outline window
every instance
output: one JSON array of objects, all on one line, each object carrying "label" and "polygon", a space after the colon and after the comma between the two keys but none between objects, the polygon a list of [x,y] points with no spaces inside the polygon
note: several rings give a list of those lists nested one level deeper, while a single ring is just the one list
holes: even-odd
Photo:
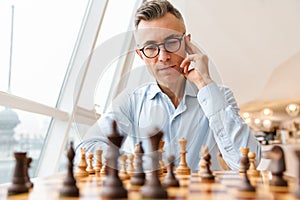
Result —
[{"label": "window", "polygon": [[36,169],[39,158],[45,139],[51,118],[47,116],[36,114],[8,108],[0,107],[0,163],[1,171],[7,173],[0,173],[0,183],[10,182],[12,177],[15,163],[14,160],[13,153],[17,151],[20,152],[27,152],[27,156],[32,158],[34,160],[31,164],[30,172],[34,173],[35,169]]},{"label": "window", "polygon": [[[6,173],[1,173],[0,183],[10,182],[14,167],[13,151],[26,151],[33,159],[30,175],[34,176],[48,132],[49,127],[52,120],[53,112],[56,112],[55,106],[59,98],[61,87],[65,78],[68,66],[88,2],[88,0],[68,0],[62,1],[56,0],[48,1],[28,0],[22,1],[20,0],[12,1],[5,0],[0,2],[0,22],[1,26],[0,41],[0,64],[1,68],[0,79],[0,135],[1,145],[0,162],[1,172],[8,172]],[[12,109],[2,106],[7,104],[7,96],[5,92],[12,94],[13,98],[21,102],[18,109]],[[40,106],[44,108],[43,115],[37,113]],[[9,87],[9,69],[11,65],[10,88]],[[57,113],[66,114],[65,112],[58,110]],[[23,110],[35,110],[29,113]],[[12,43],[12,54],[10,54],[10,49]],[[13,33],[11,27],[13,21]],[[11,32],[13,36],[11,44]]]},{"label": "window", "polygon": [[1,29],[0,40],[0,53],[1,57],[0,62],[1,69],[0,78],[0,91],[7,91],[8,81],[11,37],[12,11],[12,3],[14,3],[13,34],[11,72],[11,92],[15,95],[51,106],[55,106],[74,46],[82,20],[83,15],[87,4],[87,0],[69,0],[61,1],[57,0],[47,1],[29,0],[21,1],[11,1],[5,0],[0,2],[1,11],[0,12]]},{"label": "window", "polygon": [[[123,37],[127,32],[131,32],[134,28],[133,16],[136,9],[141,3],[141,1],[123,0],[110,0],[106,10],[104,19],[100,31],[97,41],[96,48],[102,48],[102,44],[106,42],[112,41],[116,39],[122,41],[119,45],[119,49],[121,53],[122,47],[127,48],[126,43],[129,38],[124,37],[124,40],[118,38]],[[103,70],[103,74],[99,78],[98,85],[94,100],[96,105],[98,105],[98,112],[103,113],[105,107],[110,104],[107,101],[109,96],[112,91],[111,89],[114,87],[119,80],[113,76],[117,74],[115,69],[122,70],[123,65],[122,60],[127,55],[122,55],[111,62],[109,66],[104,66],[107,67]]]}]

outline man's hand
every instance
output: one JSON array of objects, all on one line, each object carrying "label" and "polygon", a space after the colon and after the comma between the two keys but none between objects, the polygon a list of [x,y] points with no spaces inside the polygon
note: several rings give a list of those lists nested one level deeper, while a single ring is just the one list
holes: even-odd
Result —
[{"label": "man's hand", "polygon": [[185,37],[186,50],[188,54],[179,67],[183,68],[183,73],[188,80],[192,82],[196,85],[198,89],[200,89],[205,86],[209,83],[213,81],[212,80],[209,74],[208,63],[208,57],[199,50],[195,45],[190,42],[190,37]]}]

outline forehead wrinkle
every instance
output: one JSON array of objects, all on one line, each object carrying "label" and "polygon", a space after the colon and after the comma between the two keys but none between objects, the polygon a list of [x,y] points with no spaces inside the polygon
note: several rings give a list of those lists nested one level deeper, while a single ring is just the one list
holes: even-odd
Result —
[{"label": "forehead wrinkle", "polygon": [[[171,34],[169,35],[162,40],[164,41],[149,40],[148,40],[141,45],[144,46],[150,44],[156,44],[162,42],[164,42],[169,39],[180,37],[180,35],[176,34]],[[138,46],[140,46],[139,43]]]}]

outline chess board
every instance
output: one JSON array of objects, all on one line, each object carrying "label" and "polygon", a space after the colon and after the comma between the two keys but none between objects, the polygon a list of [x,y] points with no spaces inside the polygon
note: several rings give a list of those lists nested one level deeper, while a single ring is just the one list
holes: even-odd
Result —
[{"label": "chess board", "polygon": [[[238,191],[241,179],[241,177],[237,171],[216,171],[214,172],[216,179],[213,183],[203,183],[197,172],[194,172],[190,175],[182,175],[177,177],[180,182],[180,187],[176,188],[167,188],[169,199],[212,199],[216,200],[239,199],[244,199],[251,200],[249,199],[272,200],[283,200],[287,199],[291,200],[296,199],[293,194],[297,184],[295,178],[286,177],[290,186],[286,187],[279,187],[269,186],[270,173],[266,171],[261,173],[260,177],[250,179],[252,184],[256,186],[256,192],[242,192]],[[17,195],[7,196],[7,187],[10,185],[4,185],[0,186],[0,199],[15,200],[21,200],[25,199],[36,200],[75,199],[82,199],[97,200],[101,199],[101,188],[104,177],[93,175],[81,178],[76,178],[80,193],[80,198],[63,198],[59,196],[59,191],[62,185],[65,174],[59,174],[50,177],[33,180],[34,184],[34,188],[27,193]],[[133,200],[142,199],[140,192],[140,186],[131,186],[128,179],[122,182],[128,191],[128,199]],[[162,180],[165,177],[161,177]]]}]

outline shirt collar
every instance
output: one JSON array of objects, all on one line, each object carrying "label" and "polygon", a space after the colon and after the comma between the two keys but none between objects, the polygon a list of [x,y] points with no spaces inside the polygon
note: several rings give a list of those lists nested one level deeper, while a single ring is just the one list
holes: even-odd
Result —
[{"label": "shirt collar", "polygon": [[[194,84],[187,80],[186,82],[185,91],[185,95],[187,95],[193,97],[197,97],[198,89]],[[158,82],[153,82],[155,83],[151,83],[150,86],[148,95],[148,99],[154,99],[157,94],[162,93],[162,92],[157,83]]]}]

